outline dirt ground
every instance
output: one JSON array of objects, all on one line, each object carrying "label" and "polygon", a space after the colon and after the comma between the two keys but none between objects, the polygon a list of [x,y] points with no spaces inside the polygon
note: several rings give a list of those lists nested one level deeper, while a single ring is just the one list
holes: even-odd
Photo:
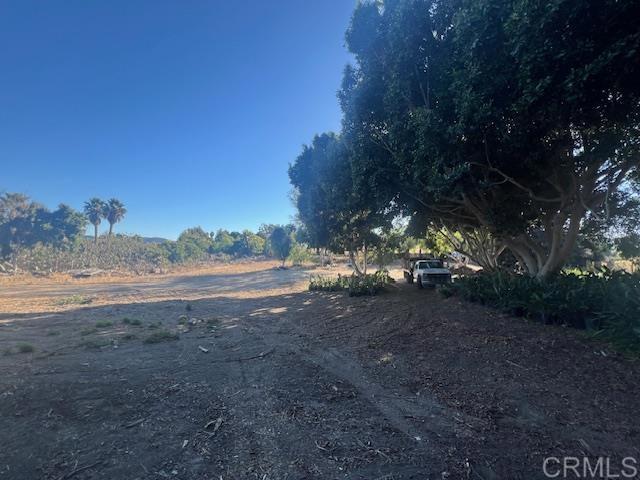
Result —
[{"label": "dirt ground", "polygon": [[535,324],[401,283],[378,297],[350,298],[344,294],[306,292],[307,269],[274,270],[271,264],[257,263],[203,272],[125,281],[37,281],[0,286],[0,479],[6,479],[368,479],[543,479],[542,462],[548,456],[610,457],[612,472],[624,457],[640,458],[640,368],[636,360],[626,358],[572,330]]}]

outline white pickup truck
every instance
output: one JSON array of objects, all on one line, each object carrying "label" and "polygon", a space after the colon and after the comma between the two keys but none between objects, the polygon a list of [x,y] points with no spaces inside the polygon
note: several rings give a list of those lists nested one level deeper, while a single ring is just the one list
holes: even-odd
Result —
[{"label": "white pickup truck", "polygon": [[443,261],[438,259],[418,259],[409,263],[408,268],[405,268],[404,275],[409,284],[415,280],[419,288],[424,288],[425,286],[434,287],[438,285],[446,284],[451,282],[451,272],[444,265]]}]

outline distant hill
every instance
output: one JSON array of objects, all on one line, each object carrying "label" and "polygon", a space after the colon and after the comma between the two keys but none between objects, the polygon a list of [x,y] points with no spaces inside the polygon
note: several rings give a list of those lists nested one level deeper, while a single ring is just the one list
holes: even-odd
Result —
[{"label": "distant hill", "polygon": [[144,243],[157,244],[163,243],[165,242],[169,240],[161,237],[143,237],[142,236]]},{"label": "distant hill", "polygon": [[[170,240],[160,237],[141,237],[144,243],[151,244],[160,244],[164,242]],[[94,236],[90,235],[85,235],[85,238],[92,240]]]}]

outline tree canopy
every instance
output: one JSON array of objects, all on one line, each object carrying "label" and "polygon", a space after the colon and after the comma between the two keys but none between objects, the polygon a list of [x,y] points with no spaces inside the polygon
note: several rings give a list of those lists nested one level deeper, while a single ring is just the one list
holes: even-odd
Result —
[{"label": "tree canopy", "polygon": [[115,198],[112,198],[106,202],[105,211],[105,217],[109,224],[109,235],[112,235],[113,231],[113,226],[121,221],[124,217],[127,212],[124,204],[119,200]]},{"label": "tree canopy", "polygon": [[293,243],[290,233],[283,227],[275,227],[271,233],[270,240],[271,247],[275,256],[282,260],[282,264],[283,266],[291,250]]},{"label": "tree canopy", "polygon": [[102,200],[95,197],[85,202],[84,207],[84,213],[89,222],[94,226],[94,242],[97,242],[98,236],[98,228],[103,218],[105,218],[107,214],[107,207],[106,203]]},{"label": "tree canopy", "polygon": [[37,244],[43,244],[63,248],[71,246],[77,239],[83,235],[86,227],[86,217],[65,204],[60,204],[56,210],[50,211],[42,205],[32,201],[26,195],[11,193],[0,195],[0,256],[7,256],[17,247],[31,247]]},{"label": "tree canopy", "polygon": [[[640,4],[631,0],[591,2],[512,0],[390,0],[358,3],[345,37],[356,64],[346,67],[339,97],[343,111],[342,134],[317,137],[310,147],[306,147],[290,170],[300,217],[316,242],[331,243],[363,211],[411,216],[414,229],[424,231],[429,224],[462,232],[482,231],[510,250],[530,275],[542,278],[559,271],[573,250],[579,234],[587,222],[597,220],[606,229],[616,210],[624,213],[632,178],[638,175],[640,139],[640,39],[637,26]],[[351,180],[343,184],[325,181],[343,177],[326,171],[335,169]],[[342,205],[356,199],[357,211]],[[374,227],[383,222],[382,216],[368,223]],[[328,214],[332,208],[347,215]]]}]

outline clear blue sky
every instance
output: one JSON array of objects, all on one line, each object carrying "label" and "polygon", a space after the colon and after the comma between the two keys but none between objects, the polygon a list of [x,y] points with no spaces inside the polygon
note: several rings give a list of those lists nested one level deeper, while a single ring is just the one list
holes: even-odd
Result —
[{"label": "clear blue sky", "polygon": [[340,113],[336,95],[344,65],[350,60],[344,45],[344,35],[355,0],[206,1],[158,0],[60,1],[0,0],[0,191],[23,192],[52,208],[62,201],[78,209],[91,196],[120,198],[130,211],[117,231],[174,238],[186,227],[200,225],[207,230],[255,228],[261,223],[287,223],[295,212],[290,202],[287,166],[316,132],[339,129]]}]

